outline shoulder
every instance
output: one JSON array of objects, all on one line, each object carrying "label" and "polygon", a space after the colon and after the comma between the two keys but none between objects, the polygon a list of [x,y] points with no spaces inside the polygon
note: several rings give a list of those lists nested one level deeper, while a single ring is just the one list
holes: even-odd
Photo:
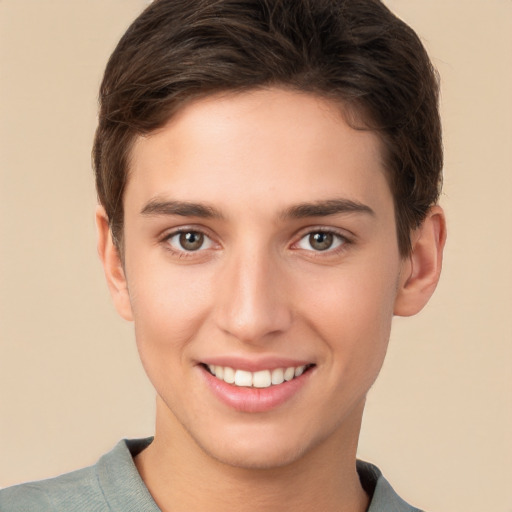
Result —
[{"label": "shoulder", "polygon": [[159,510],[139,475],[132,458],[151,443],[152,438],[133,440],[122,440],[109,452],[101,457],[95,465],[50,479],[27,483],[0,490],[0,512],[6,512],[132,512],[130,511],[158,512]]},{"label": "shoulder", "polygon": [[361,483],[364,489],[371,498],[370,506],[367,512],[423,512],[423,511],[410,505],[406,502],[397,494],[378,468],[370,463],[358,460],[357,463],[357,469]]},{"label": "shoulder", "polygon": [[89,467],[50,479],[27,483],[0,490],[0,511],[5,512],[25,512],[29,511],[46,512],[56,512],[65,510],[69,512],[81,510],[96,511],[104,510],[101,506],[101,493],[93,467]]}]

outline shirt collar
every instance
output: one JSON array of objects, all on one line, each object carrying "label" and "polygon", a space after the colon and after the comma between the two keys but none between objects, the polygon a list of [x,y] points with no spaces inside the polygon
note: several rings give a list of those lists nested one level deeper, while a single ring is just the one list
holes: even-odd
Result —
[{"label": "shirt collar", "polygon": [[[97,477],[105,497],[112,511],[128,512],[132,511],[149,512],[160,512],[137,470],[133,458],[153,442],[153,437],[143,439],[121,440],[112,451],[101,457],[96,466]],[[412,507],[399,497],[377,467],[369,463],[357,460],[357,470],[363,487],[371,499],[370,505],[367,512],[421,512],[420,510]]]},{"label": "shirt collar", "polygon": [[96,466],[96,474],[106,501],[113,512],[161,512],[157,506],[139,474],[132,457],[139,453],[151,443],[154,438],[122,440],[108,453],[101,457]]},{"label": "shirt collar", "polygon": [[357,463],[357,469],[362,486],[371,499],[370,505],[367,512],[421,512],[421,510],[413,507],[400,498],[378,468],[370,463],[358,460]]}]

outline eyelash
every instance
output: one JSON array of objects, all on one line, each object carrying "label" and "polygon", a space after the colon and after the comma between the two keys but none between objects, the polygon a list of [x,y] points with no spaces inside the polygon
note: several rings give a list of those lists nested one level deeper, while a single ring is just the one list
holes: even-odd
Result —
[{"label": "eyelash", "polygon": [[[297,242],[292,245],[297,247],[300,243],[313,235],[319,234],[332,235],[334,239],[333,244],[338,244],[334,247],[329,247],[324,250],[302,249],[308,252],[314,257],[331,256],[337,255],[347,250],[349,245],[353,244],[353,240],[347,236],[331,228],[320,227],[316,228],[310,228],[306,231],[301,233],[301,235]],[[302,250],[299,246],[296,250]]]},{"label": "eyelash", "polygon": [[[316,257],[320,257],[323,255],[336,255],[346,250],[353,242],[350,238],[332,229],[318,227],[313,229],[309,228],[301,233],[300,238],[292,244],[292,250],[303,250],[310,253]],[[183,227],[175,230],[165,235],[161,241],[167,250],[181,258],[192,257],[208,249],[212,248],[215,244],[214,240],[204,231],[200,229]],[[302,241],[315,234],[321,234],[332,235],[334,239],[333,244],[337,244],[334,248],[329,247],[324,250],[306,249],[298,246]],[[187,250],[184,248],[174,248],[170,242],[172,238],[186,234],[193,234],[191,233],[205,237],[201,247],[195,250]],[[208,241],[208,247],[203,247],[204,243]]]},{"label": "eyelash", "polygon": [[[198,254],[207,249],[211,248],[215,243],[212,238],[204,231],[200,229],[183,227],[175,230],[165,235],[161,241],[167,250],[181,258],[193,257],[193,256]],[[204,240],[200,248],[193,250],[187,250],[184,248],[174,248],[170,242],[174,237],[192,233],[204,237]],[[209,241],[209,247],[203,248],[204,243]]]}]

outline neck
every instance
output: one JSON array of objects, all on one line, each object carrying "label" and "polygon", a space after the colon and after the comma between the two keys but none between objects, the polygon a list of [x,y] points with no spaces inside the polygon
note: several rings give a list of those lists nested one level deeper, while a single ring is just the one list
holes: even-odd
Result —
[{"label": "neck", "polygon": [[292,463],[283,466],[261,469],[231,466],[215,459],[203,451],[179,424],[169,429],[168,419],[160,421],[157,413],[157,426],[154,442],[134,459],[142,478],[162,512],[191,510],[214,512],[232,509],[242,512],[255,512],[278,509],[284,512],[304,512],[317,509],[327,512],[364,512],[368,506],[368,498],[361,486],[355,464],[357,443],[362,413],[362,406],[360,411],[355,411],[353,424],[315,447]]}]

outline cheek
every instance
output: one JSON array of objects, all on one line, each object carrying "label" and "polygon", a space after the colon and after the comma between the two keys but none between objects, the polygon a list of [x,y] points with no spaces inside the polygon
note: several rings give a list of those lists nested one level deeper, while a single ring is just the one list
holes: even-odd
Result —
[{"label": "cheek", "polygon": [[188,343],[198,330],[207,314],[209,299],[209,290],[208,281],[195,269],[188,267],[173,268],[168,265],[149,264],[133,267],[127,273],[130,297],[134,319],[137,345],[144,366],[150,375],[160,368],[168,374],[169,367],[176,366],[184,356]]},{"label": "cheek", "polygon": [[397,271],[388,272],[385,268],[377,268],[373,265],[359,268],[334,269],[328,279],[323,279],[323,286],[310,282],[305,284],[302,294],[310,294],[304,309],[310,324],[323,339],[332,360],[335,373],[347,375],[364,374],[374,380],[382,364],[386,351],[391,327],[396,289]]}]

